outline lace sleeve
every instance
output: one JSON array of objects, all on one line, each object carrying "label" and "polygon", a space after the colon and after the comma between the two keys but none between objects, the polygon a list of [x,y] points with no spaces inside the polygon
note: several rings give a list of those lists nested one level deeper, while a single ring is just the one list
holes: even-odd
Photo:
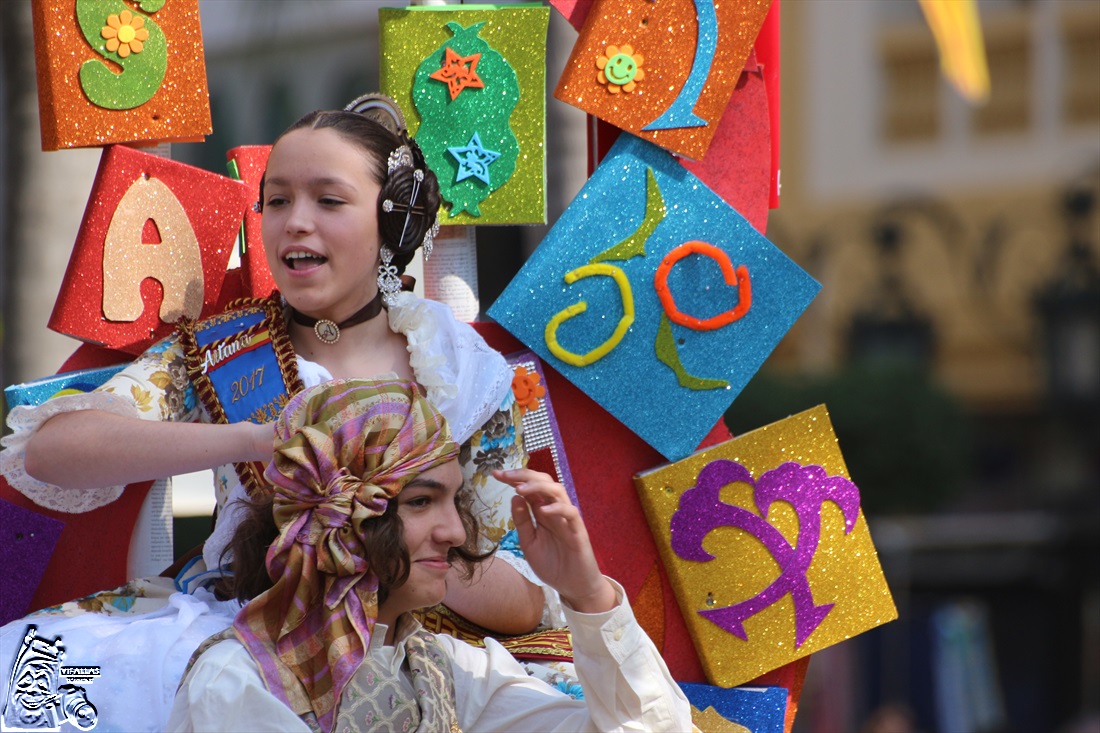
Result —
[{"label": "lace sleeve", "polygon": [[100,387],[91,392],[54,397],[36,406],[18,406],[9,413],[7,423],[14,433],[0,440],[0,471],[14,488],[40,506],[65,513],[83,513],[111,503],[121,495],[124,487],[118,486],[79,490],[63,488],[37,480],[26,473],[24,465],[26,446],[39,427],[55,415],[82,410],[98,410],[124,416],[150,420],[195,421],[199,414],[196,397],[186,374],[182,352],[174,336],[157,343]]},{"label": "lace sleeve", "polygon": [[411,366],[418,382],[426,388],[428,398],[446,417],[456,441],[463,444],[487,421],[510,392],[512,371],[502,356],[491,348],[469,324],[458,322],[446,305],[403,292],[389,309],[390,329],[406,336]]}]

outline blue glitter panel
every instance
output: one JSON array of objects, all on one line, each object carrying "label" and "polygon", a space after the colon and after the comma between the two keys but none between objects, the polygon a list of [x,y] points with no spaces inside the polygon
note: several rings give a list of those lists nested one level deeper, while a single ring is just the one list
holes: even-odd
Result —
[{"label": "blue glitter panel", "polygon": [[780,687],[743,687],[725,688],[697,683],[678,683],[693,707],[700,711],[712,706],[723,718],[743,726],[753,733],[783,733],[787,700],[787,689]]},{"label": "blue glitter panel", "polygon": [[[678,460],[692,453],[818,292],[821,286],[759,233],[743,217],[658,146],[624,133],[521,270],[487,313],[669,460]],[[720,249],[733,267],[746,267],[751,284],[751,307],[739,318],[711,331],[669,322],[654,285],[661,260],[676,248],[694,240]],[[728,286],[716,259],[692,253],[673,264],[666,281],[678,312],[700,320],[715,318],[741,304],[737,288]],[[548,325],[557,317],[556,343],[568,353],[587,356],[584,366],[555,357],[548,340]],[[635,318],[617,341],[626,298],[632,299]],[[595,262],[587,275],[567,284],[566,274]],[[563,319],[564,310],[582,301],[586,310]],[[670,348],[681,369],[667,366]],[[665,360],[657,355],[663,343]]]},{"label": "blue glitter panel", "polygon": [[127,363],[115,365],[68,372],[6,387],[4,391],[9,410],[18,406],[37,406],[61,392],[90,392],[103,384],[129,364]]}]

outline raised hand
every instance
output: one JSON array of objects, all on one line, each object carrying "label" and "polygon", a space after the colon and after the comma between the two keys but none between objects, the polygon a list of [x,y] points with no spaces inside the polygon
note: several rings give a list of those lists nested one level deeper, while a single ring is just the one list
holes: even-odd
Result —
[{"label": "raised hand", "polygon": [[583,613],[597,613],[611,610],[617,603],[615,590],[600,571],[584,524],[577,509],[571,502],[564,488],[546,474],[526,469],[494,471],[494,477],[516,489],[516,496],[512,498],[512,514],[524,555],[531,567],[542,580],[555,589],[572,608]]}]

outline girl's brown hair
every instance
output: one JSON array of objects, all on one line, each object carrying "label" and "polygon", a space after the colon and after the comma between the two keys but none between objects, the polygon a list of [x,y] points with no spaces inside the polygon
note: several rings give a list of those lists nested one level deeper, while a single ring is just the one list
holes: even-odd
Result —
[{"label": "girl's brown hair", "polygon": [[[228,556],[234,558],[230,564],[233,574],[220,580],[214,588],[219,599],[235,598],[244,603],[271,588],[274,583],[267,570],[266,557],[268,548],[279,534],[274,520],[272,494],[241,500],[247,512],[223,553],[223,559]],[[378,603],[384,603],[391,589],[398,587],[408,579],[410,560],[403,538],[403,524],[397,511],[399,496],[388,502],[387,509],[382,515],[364,522],[363,544],[372,569],[379,581]],[[474,510],[472,493],[465,486],[455,495],[455,504],[466,532],[466,543],[449,550],[449,559],[459,567],[465,580],[472,578],[478,565],[493,554],[493,550],[483,553],[478,550],[483,532]]]},{"label": "girl's brown hair", "polygon": [[[275,142],[291,132],[306,128],[315,130],[330,128],[365,152],[370,162],[369,171],[371,178],[382,186],[377,203],[377,218],[382,243],[394,252],[392,263],[402,273],[423,241],[425,233],[434,226],[441,203],[438,182],[434,173],[429,169],[417,144],[403,131],[396,133],[373,119],[356,112],[340,110],[316,110],[305,115],[285,130]],[[407,145],[413,154],[414,167],[397,167],[391,174],[386,171],[389,155],[403,145]],[[409,204],[414,186],[414,172],[417,168],[424,173],[413,209],[409,214],[407,228],[405,207]],[[383,203],[388,199],[398,206],[388,213],[383,208]],[[261,207],[263,200],[263,178],[259,188]]]}]

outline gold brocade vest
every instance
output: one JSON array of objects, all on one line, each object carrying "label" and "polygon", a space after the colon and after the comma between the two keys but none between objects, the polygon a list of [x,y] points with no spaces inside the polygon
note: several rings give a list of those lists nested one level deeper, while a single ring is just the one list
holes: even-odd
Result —
[{"label": "gold brocade vest", "polygon": [[[405,660],[397,676],[368,654],[343,691],[337,711],[334,731],[369,731],[373,733],[460,733],[455,704],[456,698],[451,661],[432,633],[420,628],[405,639]],[[229,628],[205,640],[191,657],[184,678],[202,653],[218,642],[227,639],[236,639],[233,629]],[[313,733],[323,733],[313,712],[300,716]]]}]

